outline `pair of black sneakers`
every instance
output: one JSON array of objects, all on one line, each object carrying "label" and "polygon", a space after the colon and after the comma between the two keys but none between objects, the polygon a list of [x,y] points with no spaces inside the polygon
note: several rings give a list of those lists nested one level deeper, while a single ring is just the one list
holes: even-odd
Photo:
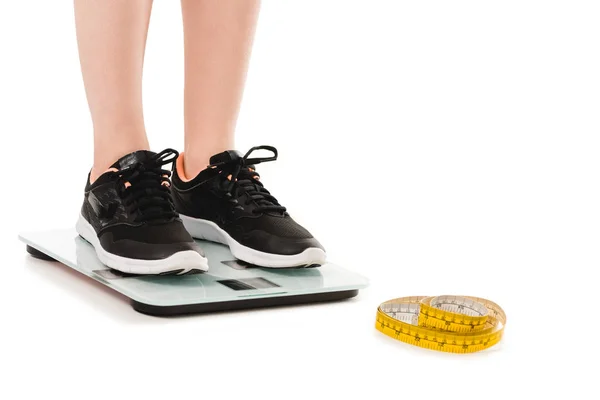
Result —
[{"label": "pair of black sneakers", "polygon": [[[121,158],[91,184],[88,176],[84,201],[76,228],[79,235],[93,245],[100,260],[109,267],[131,274],[183,274],[208,270],[208,262],[202,250],[194,238],[217,242],[227,245],[235,257],[248,263],[264,267],[281,268],[322,265],[326,258],[324,249],[310,233],[291,218],[287,211],[263,185],[255,168],[256,163],[277,160],[277,150],[270,146],[253,147],[243,158],[237,151],[226,151],[211,157],[209,166],[192,179],[187,179],[183,172],[183,156],[171,148],[158,153],[147,151],[136,151]],[[249,158],[254,150],[268,150],[273,156]],[[168,170],[163,167],[173,163],[173,174]]]}]

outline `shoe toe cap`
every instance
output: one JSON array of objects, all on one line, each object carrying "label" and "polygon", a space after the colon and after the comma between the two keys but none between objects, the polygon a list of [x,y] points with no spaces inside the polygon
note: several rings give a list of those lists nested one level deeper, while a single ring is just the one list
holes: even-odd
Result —
[{"label": "shoe toe cap", "polygon": [[325,251],[324,247],[320,244],[318,240],[313,237],[305,238],[283,237],[271,234],[264,231],[254,231],[244,237],[243,242],[246,246],[266,253],[282,255],[294,255],[299,254],[308,249],[315,248]]}]

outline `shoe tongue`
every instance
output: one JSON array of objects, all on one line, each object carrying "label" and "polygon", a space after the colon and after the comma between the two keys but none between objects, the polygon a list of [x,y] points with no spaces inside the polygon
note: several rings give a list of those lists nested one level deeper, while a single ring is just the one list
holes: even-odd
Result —
[{"label": "shoe tongue", "polygon": [[122,157],[110,167],[115,168],[120,170],[137,163],[142,163],[148,160],[152,157],[156,155],[156,153],[149,151],[143,150],[139,150],[141,151],[136,151],[126,155]]},{"label": "shoe tongue", "polygon": [[238,151],[234,150],[228,150],[221,153],[214,155],[210,158],[209,162],[211,165],[227,163],[235,160],[239,160],[243,156]]}]

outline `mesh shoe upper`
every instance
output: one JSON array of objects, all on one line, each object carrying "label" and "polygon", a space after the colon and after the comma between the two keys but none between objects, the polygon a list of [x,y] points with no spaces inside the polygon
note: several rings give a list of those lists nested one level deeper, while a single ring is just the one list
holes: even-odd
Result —
[{"label": "mesh shoe upper", "polygon": [[149,151],[138,151],[124,156],[113,165],[110,170],[103,174],[94,183],[87,181],[81,214],[94,229],[102,246],[106,251],[123,257],[148,260],[165,258],[179,251],[192,250],[202,254],[200,249],[185,229],[175,210],[171,194],[169,178],[171,172],[160,167],[171,162],[177,155],[176,151],[169,149],[157,154]]},{"label": "mesh shoe upper", "polygon": [[[181,178],[176,168],[174,168],[172,191],[176,210],[183,215],[214,222],[239,243],[253,249],[269,253],[286,255],[297,254],[310,247],[322,248],[319,242],[303,227],[293,220],[287,211],[263,185],[254,166],[262,162],[275,160],[278,156],[275,148],[268,146],[261,146],[252,149],[243,157],[237,151],[227,151],[211,157],[209,167],[198,174],[194,179],[187,181]],[[274,155],[270,157],[250,158],[252,152],[259,149],[272,151]]]}]

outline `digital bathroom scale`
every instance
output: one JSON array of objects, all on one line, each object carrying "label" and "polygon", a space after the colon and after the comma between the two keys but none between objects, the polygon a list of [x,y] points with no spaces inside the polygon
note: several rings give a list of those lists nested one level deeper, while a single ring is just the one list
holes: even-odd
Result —
[{"label": "digital bathroom scale", "polygon": [[200,242],[209,262],[209,272],[179,276],[133,275],[110,269],[99,261],[92,245],[80,237],[73,228],[23,234],[18,237],[26,243],[28,252],[34,257],[47,260],[56,260],[128,297],[134,309],[142,313],[162,316],[243,309],[341,300],[356,296],[359,290],[368,286],[368,279],[330,263],[317,268],[289,269],[272,269],[253,266],[235,259],[225,245],[204,241]]}]

